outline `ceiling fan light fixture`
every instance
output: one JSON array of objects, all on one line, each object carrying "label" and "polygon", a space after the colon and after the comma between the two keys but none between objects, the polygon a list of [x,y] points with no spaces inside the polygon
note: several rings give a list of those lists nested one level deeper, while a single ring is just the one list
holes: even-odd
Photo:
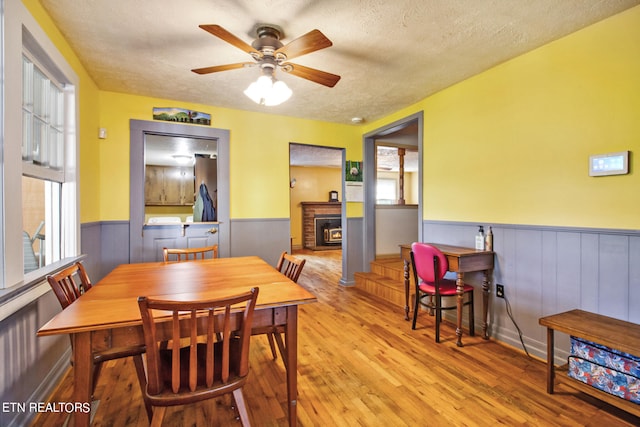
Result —
[{"label": "ceiling fan light fixture", "polygon": [[292,94],[292,90],[287,86],[285,82],[277,80],[273,85],[273,94],[275,99],[277,103],[276,105],[286,101],[290,98]]},{"label": "ceiling fan light fixture", "polygon": [[263,74],[244,91],[244,94],[257,104],[268,106],[276,106],[286,101],[291,97],[292,93],[291,89],[284,82]]}]

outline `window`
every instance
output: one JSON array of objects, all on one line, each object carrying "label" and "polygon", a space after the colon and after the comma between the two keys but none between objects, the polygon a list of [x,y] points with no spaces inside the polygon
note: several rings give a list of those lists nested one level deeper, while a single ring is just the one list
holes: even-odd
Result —
[{"label": "window", "polygon": [[378,178],[376,184],[376,204],[395,204],[397,200],[397,182],[395,179],[383,178]]},{"label": "window", "polygon": [[[4,274],[0,276],[0,298],[11,294],[25,283],[40,288],[42,277],[54,268],[53,264],[79,255],[80,241],[79,207],[77,196],[78,158],[77,90],[80,80],[65,58],[21,3],[12,1],[5,4],[4,14],[12,16],[11,20],[1,22],[4,26],[1,62],[4,82],[14,82],[18,84],[2,84],[3,102],[0,107],[18,114],[8,115],[13,119],[2,122],[1,134],[3,146],[1,186],[4,196],[0,201],[0,263]],[[41,294],[39,289],[28,295],[28,299]]]},{"label": "window", "polygon": [[30,272],[60,259],[60,238],[61,188],[64,180],[64,94],[62,85],[51,76],[26,52],[23,56],[23,98],[22,102],[23,122],[22,154],[23,168],[22,191],[22,204],[24,273]]},{"label": "window", "polygon": [[22,104],[23,120],[22,157],[23,165],[22,192],[23,252],[24,274],[59,260],[61,255],[61,193],[64,177],[64,94],[62,84],[53,78],[26,53],[23,57],[23,97]]}]

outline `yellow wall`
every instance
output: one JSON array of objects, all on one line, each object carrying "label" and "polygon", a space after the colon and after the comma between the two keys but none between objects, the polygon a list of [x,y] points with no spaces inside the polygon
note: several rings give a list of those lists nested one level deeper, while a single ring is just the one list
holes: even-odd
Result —
[{"label": "yellow wall", "polygon": [[[640,137],[640,5],[634,8],[505,63],[436,94],[383,119],[358,127],[219,108],[174,101],[99,91],[37,1],[22,0],[81,77],[80,91],[81,222],[129,219],[128,192],[129,119],[150,120],[153,106],[183,107],[211,113],[214,127],[231,129],[231,218],[276,218],[289,216],[288,163],[288,143],[294,142],[347,148],[346,159],[361,160],[361,134],[424,109],[424,219],[640,229],[636,197],[640,182],[635,169]],[[631,149],[630,175],[593,178],[588,176],[588,155]],[[348,203],[347,216],[361,216],[362,204]],[[107,127],[109,139],[97,139],[97,127]]]},{"label": "yellow wall", "polygon": [[[348,160],[362,160],[361,133],[359,127],[235,110],[170,100],[99,91],[67,43],[37,0],[21,0],[80,77],[79,104],[80,136],[80,218],[83,223],[95,221],[124,220],[129,219],[129,119],[152,120],[152,108],[166,106],[187,108],[212,114],[212,126],[230,130],[231,218],[289,218],[289,143],[294,142],[315,145],[345,148]],[[347,203],[347,216],[362,216],[362,203]],[[107,129],[108,139],[98,139],[98,130],[101,126]]]},{"label": "yellow wall", "polygon": [[[640,228],[640,215],[637,197],[640,181],[636,168],[640,150],[640,11],[639,6],[540,48],[440,92],[416,104],[368,126],[367,131],[424,109],[424,218],[432,220],[463,221],[634,229]],[[630,175],[609,177],[588,177],[588,155],[631,150]]]},{"label": "yellow wall", "polygon": [[296,179],[296,183],[295,187],[290,189],[291,231],[292,245],[296,247],[302,247],[302,211],[301,202],[307,202],[311,201],[316,202],[327,202],[329,199],[329,191],[338,191],[339,201],[343,200],[341,180],[342,174],[342,170],[338,168],[304,167],[290,167],[290,177]]},{"label": "yellow wall", "polygon": [[98,171],[100,167],[99,162],[98,125],[99,119],[98,96],[99,92],[96,85],[87,73],[77,57],[43,8],[38,0],[21,0],[25,6],[40,25],[79,77],[81,83],[77,89],[80,104],[79,113],[79,133],[78,137],[80,161],[79,176],[80,198],[80,218],[83,223],[100,220],[100,184]]},{"label": "yellow wall", "polygon": [[[357,127],[309,120],[220,108],[211,106],[108,92],[100,92],[100,127],[107,128],[109,138],[100,142],[101,197],[101,220],[126,220],[129,216],[129,168],[129,119],[152,120],[152,107],[173,107],[186,108],[212,114],[212,127],[230,129],[230,166],[231,218],[289,218],[289,142],[346,148],[347,159],[362,160],[360,131]],[[361,203],[349,203],[347,215],[354,216],[361,215]]]}]

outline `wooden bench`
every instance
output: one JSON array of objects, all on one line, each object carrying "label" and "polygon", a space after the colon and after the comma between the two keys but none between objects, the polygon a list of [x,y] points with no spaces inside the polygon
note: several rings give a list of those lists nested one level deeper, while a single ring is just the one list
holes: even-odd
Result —
[{"label": "wooden bench", "polygon": [[[602,345],[626,353],[637,355],[640,350],[640,325],[577,309],[562,313],[539,318],[539,324],[547,328],[547,392],[553,395],[555,377],[554,354],[554,331],[558,331]],[[585,393],[632,414],[640,417],[640,405],[605,392],[566,376],[561,378],[562,383],[577,391]]]}]

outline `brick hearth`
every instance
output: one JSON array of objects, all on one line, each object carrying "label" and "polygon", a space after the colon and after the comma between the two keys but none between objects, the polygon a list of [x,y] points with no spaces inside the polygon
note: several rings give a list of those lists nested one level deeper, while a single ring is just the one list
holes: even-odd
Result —
[{"label": "brick hearth", "polygon": [[315,234],[315,228],[314,219],[315,215],[321,215],[328,214],[341,215],[342,206],[341,202],[301,202],[303,219],[303,247],[305,248],[317,250],[318,249],[335,249],[341,247],[337,245],[323,247],[319,247],[316,245]]}]

